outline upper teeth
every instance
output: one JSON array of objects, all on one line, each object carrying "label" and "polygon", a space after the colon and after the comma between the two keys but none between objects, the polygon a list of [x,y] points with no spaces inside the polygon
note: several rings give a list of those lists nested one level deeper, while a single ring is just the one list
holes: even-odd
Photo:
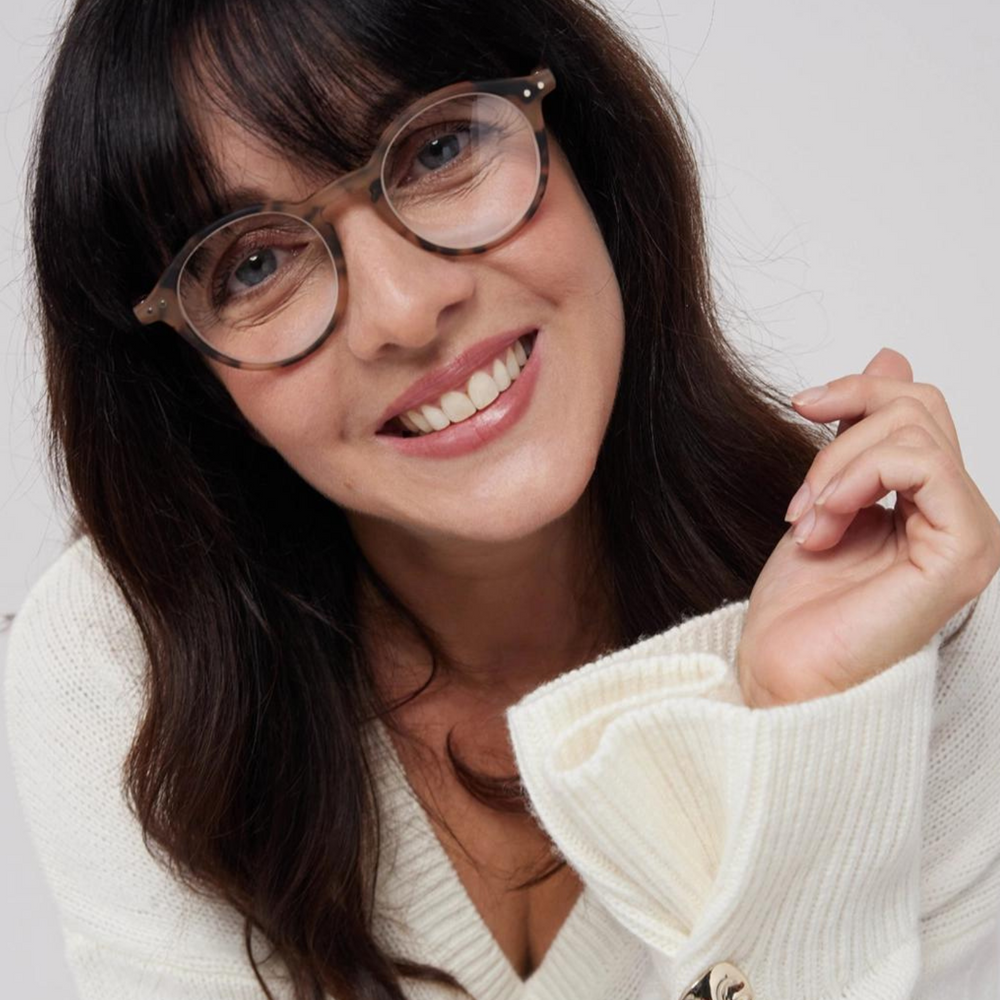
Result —
[{"label": "upper teeth", "polygon": [[463,421],[489,405],[517,379],[530,353],[530,344],[522,343],[527,338],[520,338],[489,365],[476,371],[468,379],[463,390],[455,390],[444,393],[436,403],[428,403],[399,415],[398,419],[407,429],[415,433],[424,434],[443,429],[451,424]]}]

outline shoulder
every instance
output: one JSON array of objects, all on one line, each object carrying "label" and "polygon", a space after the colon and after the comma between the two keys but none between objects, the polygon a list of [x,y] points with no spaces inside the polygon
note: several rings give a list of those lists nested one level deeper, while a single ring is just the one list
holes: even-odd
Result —
[{"label": "shoulder", "polygon": [[[8,684],[24,679],[25,666],[42,654],[52,670],[52,658],[76,663],[96,645],[104,652],[116,651],[126,657],[141,653],[143,647],[138,627],[124,598],[109,572],[100,559],[89,536],[82,536],[67,547],[34,584],[14,618],[8,645]],[[32,669],[27,672],[32,679],[36,672]]]},{"label": "shoulder", "polygon": [[141,707],[141,680],[146,656],[139,631],[124,599],[86,536],[72,543],[34,584],[15,617],[8,643],[4,685],[8,737],[15,779],[27,821],[48,876],[61,880],[70,873],[61,869],[72,864],[77,844],[91,823],[97,825],[111,855],[120,836],[129,832],[119,793],[122,763],[133,738]]},{"label": "shoulder", "polygon": [[86,535],[73,542],[37,580],[15,615],[8,642],[4,682],[5,706],[15,774],[31,761],[39,763],[32,751],[40,741],[58,738],[64,745],[73,740],[75,756],[66,761],[74,771],[84,766],[88,755],[96,752],[95,738],[110,739],[128,714],[137,712],[145,655],[141,634],[125,600]]},{"label": "shoulder", "polygon": [[74,541],[35,583],[16,616],[9,639],[5,683],[8,735],[16,789],[40,865],[55,897],[71,954],[100,951],[102,964],[127,954],[145,963],[166,960],[189,969],[246,976],[241,924],[233,910],[184,887],[147,849],[140,826],[123,791],[123,767],[143,712],[147,656],[140,631],[126,600],[88,538]]},{"label": "shoulder", "polygon": [[118,716],[135,708],[146,655],[140,632],[125,599],[88,538],[84,536],[71,543],[32,587],[15,617],[9,637],[4,682],[6,712],[15,766],[23,759],[18,750],[57,732],[66,740],[73,734],[104,732],[111,722],[108,713]]}]

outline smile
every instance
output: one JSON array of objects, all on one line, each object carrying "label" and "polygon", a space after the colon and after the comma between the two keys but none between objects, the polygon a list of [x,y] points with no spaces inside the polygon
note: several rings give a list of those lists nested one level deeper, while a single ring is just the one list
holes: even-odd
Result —
[{"label": "smile", "polygon": [[492,405],[519,377],[532,351],[537,331],[520,338],[489,364],[473,373],[460,388],[448,391],[436,399],[404,412],[388,422],[381,434],[406,438],[433,434],[466,420]]},{"label": "smile", "polygon": [[[477,450],[500,437],[516,425],[528,410],[544,359],[544,341],[540,330],[522,337],[491,363],[468,378],[463,391],[456,390],[443,394],[437,403],[427,403],[394,418],[375,437],[375,441],[392,448],[402,457],[443,459],[458,457]],[[418,416],[429,429],[425,432],[417,420]],[[411,420],[416,430],[407,426],[403,418]],[[477,407],[473,399],[479,399],[483,405]],[[449,413],[459,418],[453,421]]]}]

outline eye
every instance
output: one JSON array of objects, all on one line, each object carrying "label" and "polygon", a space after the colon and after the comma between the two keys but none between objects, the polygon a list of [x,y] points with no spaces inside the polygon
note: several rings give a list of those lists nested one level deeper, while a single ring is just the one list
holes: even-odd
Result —
[{"label": "eye", "polygon": [[409,184],[418,183],[439,174],[443,174],[456,163],[474,158],[486,136],[491,132],[490,127],[467,119],[434,124],[406,136],[398,152],[394,154],[391,173],[392,186],[397,188]]},{"label": "eye", "polygon": [[446,132],[440,130],[436,137],[426,142],[418,151],[415,158],[418,163],[429,171],[439,169],[460,156],[462,152],[469,144],[472,138],[472,124],[468,122],[456,123],[454,128]]},{"label": "eye", "polygon": [[217,306],[252,293],[265,284],[280,281],[283,272],[306,244],[296,244],[288,247],[269,244],[264,244],[251,249],[235,247],[219,264],[213,284],[213,302]]},{"label": "eye", "polygon": [[235,269],[227,287],[234,292],[234,282],[238,282],[246,286],[255,286],[265,280],[277,270],[279,263],[279,252],[272,248],[266,248],[254,252],[241,264]]}]

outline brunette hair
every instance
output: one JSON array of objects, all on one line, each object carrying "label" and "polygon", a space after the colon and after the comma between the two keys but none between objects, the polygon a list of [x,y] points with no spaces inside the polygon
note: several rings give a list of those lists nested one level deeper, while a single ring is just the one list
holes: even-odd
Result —
[{"label": "brunette hair", "polygon": [[[178,877],[215,892],[243,915],[248,957],[265,995],[272,997],[250,946],[252,931],[263,931],[289,970],[296,998],[402,998],[400,976],[460,984],[451,974],[379,949],[369,923],[380,841],[372,771],[360,733],[372,719],[388,717],[363,649],[356,598],[358,581],[367,580],[429,646],[435,667],[446,662],[435,637],[365,561],[341,508],[317,492],[253,434],[219,381],[180,337],[138,324],[131,310],[187,236],[228,209],[182,100],[195,51],[234,114],[291,158],[332,174],[364,163],[382,125],[412,97],[459,80],[519,75],[547,64],[559,81],[543,111],[595,214],[620,284],[625,313],[625,348],[617,396],[586,498],[604,544],[597,569],[616,616],[617,641],[625,646],[747,594],[786,527],[782,513],[825,437],[787,411],[781,395],[726,343],[713,300],[695,161],[678,106],[655,67],[596,0],[271,0],[77,0],[61,30],[33,152],[30,224],[47,387],[50,463],[74,515],[74,535],[87,534],[136,617],[148,654],[144,716],[123,771],[123,788],[149,843],[160,846]],[[469,790],[502,809],[526,809],[523,790],[513,781],[473,772],[453,756],[452,763]]]}]

